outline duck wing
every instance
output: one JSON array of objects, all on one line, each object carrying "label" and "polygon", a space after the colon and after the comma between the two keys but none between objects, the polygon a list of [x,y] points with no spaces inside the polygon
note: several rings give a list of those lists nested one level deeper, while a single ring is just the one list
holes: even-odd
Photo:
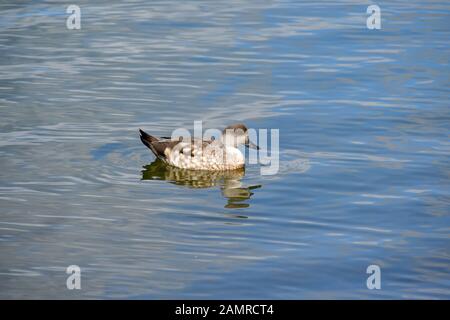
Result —
[{"label": "duck wing", "polygon": [[175,145],[179,143],[181,141],[175,141],[169,140],[162,138],[158,138],[151,135],[147,133],[141,129],[139,129],[140,133],[140,138],[143,144],[149,148],[154,154],[157,158],[158,158],[165,161],[166,159],[165,151],[168,147],[172,149]]},{"label": "duck wing", "polygon": [[[139,129],[140,133],[140,138],[143,144],[147,146],[154,154],[158,158],[166,162],[166,155],[165,151],[169,148],[171,151],[178,144],[182,142],[185,146],[187,141],[183,141],[183,137],[177,140],[173,140],[169,137],[162,137],[158,138],[147,133],[141,129]],[[214,139],[207,140],[203,140],[192,138],[191,141],[191,151],[199,147],[204,148],[206,147],[214,141]]]}]

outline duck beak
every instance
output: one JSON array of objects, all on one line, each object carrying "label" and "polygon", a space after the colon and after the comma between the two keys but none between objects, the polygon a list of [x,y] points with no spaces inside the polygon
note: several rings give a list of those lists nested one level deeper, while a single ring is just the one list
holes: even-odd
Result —
[{"label": "duck beak", "polygon": [[261,148],[259,146],[249,141],[246,145],[246,147],[258,150]]}]

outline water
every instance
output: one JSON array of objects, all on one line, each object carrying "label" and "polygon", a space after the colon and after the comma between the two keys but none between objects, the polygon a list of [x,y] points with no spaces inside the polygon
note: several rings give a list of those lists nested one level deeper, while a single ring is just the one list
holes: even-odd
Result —
[{"label": "water", "polygon": [[[81,30],[66,30],[66,2],[39,1],[0,3],[0,298],[270,298],[274,299],[333,298],[450,298],[449,71],[450,4],[446,1],[376,1],[382,12],[382,30],[366,29],[366,8],[372,1],[317,1],[309,4],[295,1],[133,1],[125,3],[110,1],[76,1],[82,10]],[[194,120],[203,120],[204,128],[221,128],[238,120],[253,128],[280,128],[280,169],[277,175],[261,176],[259,165],[248,165],[242,173],[209,175],[181,172],[162,166],[139,141],[138,127],[157,135],[168,135],[178,127],[192,128]],[[66,290],[66,269],[70,265],[80,265],[82,290]],[[374,263],[382,269],[382,290],[368,290],[366,268]]]}]

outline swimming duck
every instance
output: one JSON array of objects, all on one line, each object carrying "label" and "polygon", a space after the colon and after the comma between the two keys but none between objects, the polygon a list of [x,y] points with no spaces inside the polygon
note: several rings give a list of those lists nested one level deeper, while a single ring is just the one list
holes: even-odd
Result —
[{"label": "swimming duck", "polygon": [[139,129],[141,141],[153,152],[155,156],[168,164],[182,169],[205,170],[233,170],[243,168],[245,164],[244,154],[237,148],[242,145],[259,150],[258,146],[250,142],[247,127],[243,124],[239,123],[228,126],[224,129],[220,139],[216,139],[212,138],[207,140],[192,138],[185,141],[182,137],[177,140],[166,137],[157,138]]}]

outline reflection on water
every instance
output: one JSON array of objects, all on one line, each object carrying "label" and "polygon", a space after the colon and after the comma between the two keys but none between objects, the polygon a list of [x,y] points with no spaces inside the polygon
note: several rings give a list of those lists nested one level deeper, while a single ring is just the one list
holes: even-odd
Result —
[{"label": "reflection on water", "polygon": [[158,158],[154,162],[149,165],[144,166],[145,170],[142,171],[142,180],[165,180],[173,184],[185,186],[192,188],[204,188],[219,187],[223,196],[227,198],[227,203],[224,208],[245,208],[250,206],[249,202],[245,202],[254,194],[250,191],[261,187],[262,185],[244,186],[241,180],[245,174],[245,168],[235,169],[237,170],[219,171],[192,170],[177,168],[166,164]]}]

